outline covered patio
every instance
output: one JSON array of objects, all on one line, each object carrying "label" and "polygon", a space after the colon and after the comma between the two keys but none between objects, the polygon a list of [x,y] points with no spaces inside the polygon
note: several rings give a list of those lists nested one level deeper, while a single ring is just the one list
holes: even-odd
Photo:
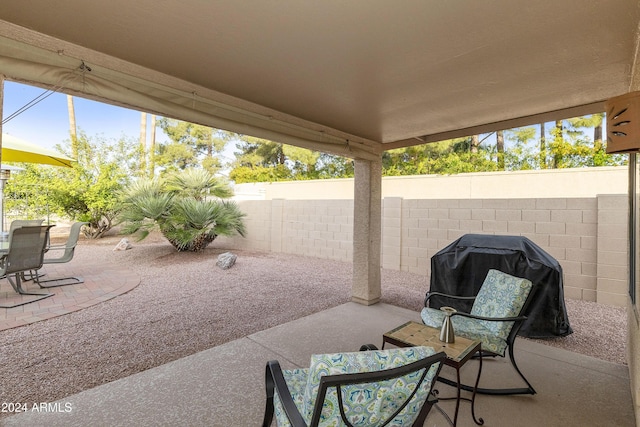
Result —
[{"label": "covered patio", "polygon": [[[150,0],[91,3],[73,0],[52,7],[46,0],[33,0],[27,9],[21,0],[4,0],[0,16],[0,77],[161,115],[352,158],[355,162],[352,300],[359,303],[346,305],[348,317],[362,311],[374,317],[380,307],[381,197],[381,158],[385,150],[602,112],[607,99],[640,89],[639,44],[640,12],[637,0],[589,1],[464,1],[448,2],[416,0],[396,3],[379,0],[367,2],[206,2],[191,0],[158,3]],[[553,398],[554,408],[542,412],[558,424],[575,418],[593,422],[598,405],[588,404],[574,415],[562,401],[589,387],[556,388],[557,373],[546,371],[549,388],[532,399]],[[636,348],[639,335],[635,304],[629,303],[630,395],[638,397]],[[324,329],[333,344],[349,346],[375,338],[353,327],[354,336],[340,343],[332,329]],[[127,413],[102,395],[90,417],[104,410],[112,416]],[[628,392],[629,377],[624,388],[594,385],[592,390]],[[505,420],[522,419],[523,408],[511,417],[504,417],[505,408],[496,406]],[[578,385],[587,376],[578,374],[566,380]],[[237,402],[246,390],[239,386],[232,394]],[[301,365],[313,346],[306,346],[304,358],[289,361]],[[168,417],[173,405],[165,404],[160,410]],[[624,400],[637,413],[636,399]],[[477,411],[489,421],[489,411],[484,415],[481,400]],[[286,347],[269,350],[285,356]],[[185,389],[194,390],[197,383],[184,383]],[[150,371],[162,382],[163,371]],[[606,402],[605,394],[588,401]],[[575,372],[570,364],[562,375]],[[509,411],[520,399],[511,398]],[[209,401],[217,394],[204,392]],[[360,326],[362,317],[350,320]],[[255,384],[255,372],[248,383]]]},{"label": "covered patio", "polygon": [[[217,426],[256,426],[261,424],[264,408],[264,368],[267,360],[279,360],[285,369],[307,366],[312,353],[355,351],[364,343],[381,344],[381,333],[412,319],[420,321],[417,312],[382,303],[369,307],[351,302],[230,342],[190,356],[68,397],[52,404],[55,410],[46,412],[29,412],[1,420],[3,426],[86,426],[91,425],[134,426],[206,425]],[[539,393],[533,396],[477,396],[476,415],[484,419],[486,426],[501,427],[526,426],[635,426],[627,367],[521,339],[515,352],[520,364]],[[504,384],[512,379],[508,360],[493,360],[484,362],[481,385]],[[474,426],[468,403],[462,401],[458,423],[460,427]],[[446,419],[437,411],[432,409],[425,426],[447,426]],[[473,376],[478,365],[472,362],[462,371],[465,376]],[[450,415],[454,411],[453,401],[440,402],[441,408]],[[452,395],[452,388],[439,384],[441,396]],[[73,409],[66,413],[69,403]]]}]

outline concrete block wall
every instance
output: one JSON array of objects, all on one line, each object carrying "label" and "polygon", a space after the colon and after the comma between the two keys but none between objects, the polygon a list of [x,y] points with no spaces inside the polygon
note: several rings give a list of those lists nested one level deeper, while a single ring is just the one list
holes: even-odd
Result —
[{"label": "concrete block wall", "polygon": [[[399,197],[384,197],[382,205],[382,268],[400,270],[430,276],[430,259],[437,252],[464,234],[473,233],[526,236],[559,261],[563,268],[565,297],[625,307],[627,298],[627,199],[624,194],[577,198],[469,199],[406,199]],[[247,238],[219,239],[228,245],[240,249],[280,252],[351,262],[353,239],[353,200],[287,200],[279,199],[261,201],[239,201],[240,208],[247,214]]]},{"label": "concrete block wall", "polygon": [[[436,176],[384,177],[382,181],[381,263],[383,268],[407,271],[430,276],[430,257],[457,238],[468,233],[523,235],[529,238],[558,260],[563,267],[565,297],[625,307],[627,299],[627,267],[628,167],[602,167],[535,171],[501,172]],[[353,249],[354,179],[251,184],[236,185],[237,202],[247,215],[247,238],[220,239],[222,245],[232,248],[290,253],[352,262]]]}]

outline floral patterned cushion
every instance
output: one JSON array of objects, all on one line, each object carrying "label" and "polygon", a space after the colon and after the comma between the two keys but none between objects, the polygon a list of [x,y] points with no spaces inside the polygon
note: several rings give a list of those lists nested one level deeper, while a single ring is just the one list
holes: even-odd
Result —
[{"label": "floral patterned cushion", "polygon": [[[432,347],[411,347],[400,349],[312,355],[310,369],[301,369],[283,372],[286,381],[295,403],[305,420],[310,423],[319,387],[320,378],[325,375],[331,375],[377,371],[402,366],[429,356],[436,352]],[[345,415],[354,426],[374,426],[389,417],[414,390],[423,371],[419,371],[399,378],[373,383],[343,386],[342,392]],[[421,388],[404,410],[388,426],[405,426],[413,423],[430,392],[432,383],[438,367],[435,363],[431,368]],[[336,388],[331,388],[327,391],[321,415],[320,426],[342,426]],[[286,426],[290,425],[283,411],[282,406],[276,394],[274,401],[276,418],[279,426]]]},{"label": "floral patterned cushion", "polygon": [[[532,288],[532,284],[529,280],[515,277],[492,268],[488,273],[477,295],[470,314],[486,317],[514,317],[518,316]],[[498,322],[482,321],[485,327],[501,338],[506,341],[514,322]]]},{"label": "floral patterned cushion", "polygon": [[[461,336],[469,339],[481,341],[483,350],[487,350],[503,356],[507,346],[506,340],[496,335],[484,326],[487,322],[456,315],[451,318],[453,325],[455,335]],[[426,307],[422,309],[421,316],[422,320],[425,325],[440,329],[442,325],[445,315],[441,310]]]},{"label": "floral patterned cushion", "polygon": [[[294,402],[299,412],[303,414],[304,406],[304,393],[307,383],[309,369],[295,369],[293,370],[283,370],[283,374],[284,378]],[[277,391],[274,396],[274,412],[278,426],[282,427],[291,425],[285,413]]]},{"label": "floral patterned cushion", "polygon": [[[471,314],[486,317],[514,317],[518,316],[532,288],[532,284],[529,280],[515,277],[497,270],[490,269],[481,287],[472,307]],[[478,320],[457,315],[451,317],[455,334],[471,339],[482,341],[482,348],[504,356],[507,345],[506,341],[513,326],[513,322],[502,322]],[[428,326],[440,328],[444,318],[444,313],[440,310],[425,307],[421,313],[422,320]]]}]

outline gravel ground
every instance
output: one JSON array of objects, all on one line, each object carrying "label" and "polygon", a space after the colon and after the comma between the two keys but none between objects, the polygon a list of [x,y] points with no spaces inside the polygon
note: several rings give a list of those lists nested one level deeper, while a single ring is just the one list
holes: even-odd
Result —
[{"label": "gravel ground", "polygon": [[[352,267],[350,263],[282,254],[232,251],[238,255],[237,263],[230,270],[222,270],[215,266],[218,254],[227,250],[213,245],[202,253],[178,253],[160,237],[153,236],[142,242],[133,242],[134,248],[124,252],[112,251],[120,237],[110,237],[93,242],[81,241],[73,262],[98,259],[130,267],[141,275],[141,284],[130,292],[96,306],[45,321],[0,332],[0,402],[41,402],[52,401],[177,359],[194,353],[349,301]],[[567,337],[541,341],[547,344],[620,364],[625,364],[626,310],[592,303],[566,300],[568,315],[574,334]],[[425,277],[404,272],[382,270],[383,302],[417,310],[421,308],[427,284]]]}]

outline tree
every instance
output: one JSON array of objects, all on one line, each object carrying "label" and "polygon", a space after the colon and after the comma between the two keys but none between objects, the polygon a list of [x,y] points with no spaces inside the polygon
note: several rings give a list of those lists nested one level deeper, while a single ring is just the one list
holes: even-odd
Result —
[{"label": "tree", "polygon": [[[65,168],[37,165],[25,165],[25,173],[17,173],[7,186],[7,192],[15,194],[19,198],[11,203],[33,206],[35,217],[42,216],[42,209],[46,208],[48,212],[64,216],[72,220],[89,222],[84,233],[91,238],[99,238],[112,228],[119,208],[117,194],[132,175],[138,170],[137,147],[135,142],[124,139],[114,142],[110,142],[103,139],[90,139],[81,131],[77,138],[77,161],[72,168]],[[68,155],[72,142],[67,140],[67,145],[57,146],[59,151]]]},{"label": "tree", "polygon": [[504,131],[501,130],[496,132],[496,140],[497,162],[497,170],[505,170],[505,163],[504,158],[505,154],[504,147]]},{"label": "tree", "polygon": [[73,95],[67,95],[67,106],[68,110],[70,131],[71,145],[71,157],[75,159],[77,155],[78,148],[76,119],[75,115],[75,111],[73,99]]},{"label": "tree", "polygon": [[244,215],[234,202],[222,200],[232,195],[231,189],[224,183],[204,169],[189,168],[168,175],[165,179],[139,179],[124,189],[122,195],[123,208],[121,214],[121,218],[125,224],[123,232],[129,234],[137,234],[143,240],[156,227],[170,243],[179,251],[201,251],[218,236],[245,235]]},{"label": "tree", "polygon": [[151,114],[151,135],[150,139],[149,158],[149,169],[148,176],[152,178],[155,174],[155,160],[156,138],[156,116]]},{"label": "tree", "polygon": [[170,139],[169,143],[162,144],[157,147],[157,152],[155,156],[155,165],[164,168],[166,172],[182,170],[192,167],[202,167],[214,174],[221,170],[223,165],[218,156],[224,149],[228,140],[235,134],[228,132],[214,129],[204,126],[166,118],[162,118],[157,122],[161,128]]},{"label": "tree", "polygon": [[144,175],[147,166],[146,163],[146,142],[147,120],[147,114],[143,112],[141,114],[140,137],[140,174]]}]

